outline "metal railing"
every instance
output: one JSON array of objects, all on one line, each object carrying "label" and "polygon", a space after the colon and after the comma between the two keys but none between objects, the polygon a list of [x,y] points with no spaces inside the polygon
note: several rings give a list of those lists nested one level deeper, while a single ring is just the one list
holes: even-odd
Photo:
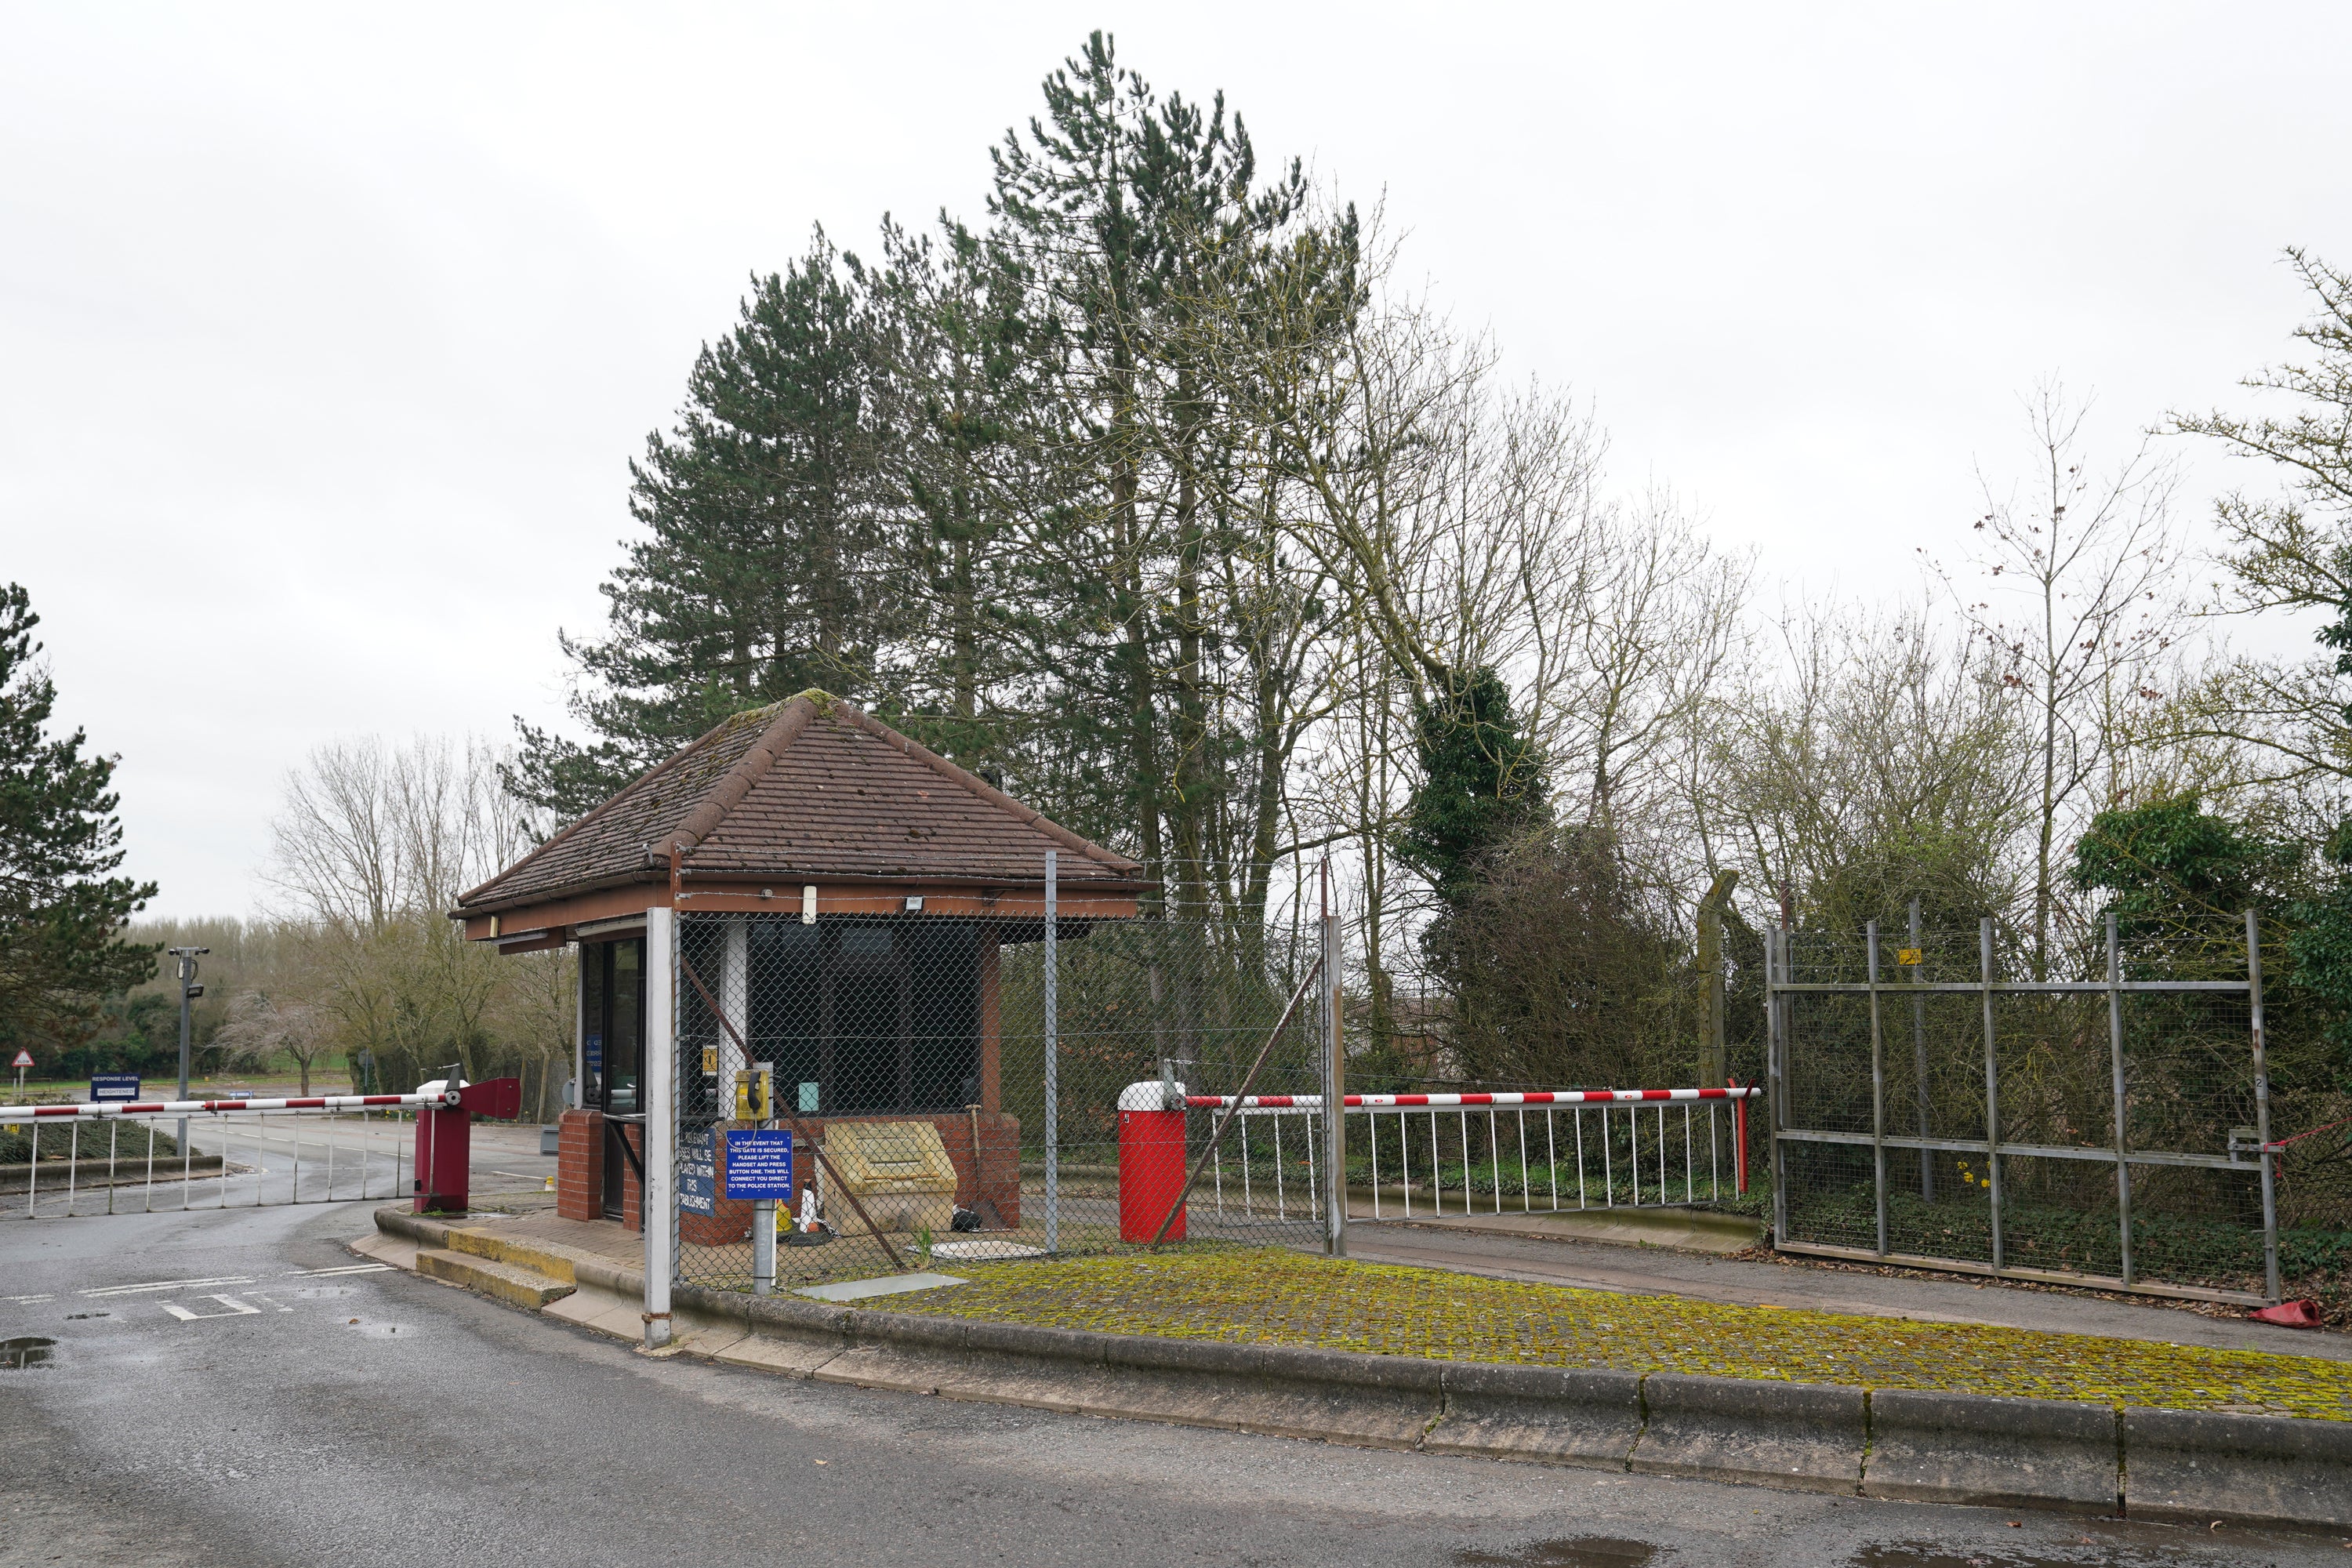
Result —
[{"label": "metal railing", "polygon": [[441,1094],[415,1094],[55,1105],[0,1109],[0,1144],[15,1152],[9,1134],[22,1131],[26,1159],[0,1162],[0,1216],[27,1218],[353,1201],[403,1197],[415,1109],[443,1104]]},{"label": "metal railing", "polygon": [[[1757,1086],[1707,1089],[1355,1095],[1344,1096],[1342,1125],[1349,1190],[1358,1190],[1356,1150],[1363,1150],[1372,1220],[1486,1213],[1554,1213],[1622,1206],[1681,1206],[1747,1192],[1746,1102],[1762,1092]],[[1318,1096],[1185,1097],[1188,1109],[1238,1107],[1235,1169],[1229,1182],[1221,1151],[1212,1159],[1208,1199],[1214,1211],[1287,1216],[1291,1187],[1303,1185],[1307,1215],[1320,1215],[1316,1156],[1323,1107]],[[1304,1122],[1289,1141],[1305,1157],[1286,1157],[1283,1118]],[[1253,1120],[1262,1123],[1254,1157],[1249,1141]]]}]

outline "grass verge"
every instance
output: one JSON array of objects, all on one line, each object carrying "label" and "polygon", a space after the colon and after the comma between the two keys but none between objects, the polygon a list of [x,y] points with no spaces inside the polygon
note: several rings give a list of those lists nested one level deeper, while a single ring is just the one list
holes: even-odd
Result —
[{"label": "grass verge", "polygon": [[1064,1259],[952,1266],[969,1283],[892,1299],[887,1310],[1109,1332],[1238,1342],[1276,1343],[1436,1359],[1609,1368],[2352,1420],[2352,1364],[2316,1358],[1994,1327],[1933,1323],[1790,1309],[1732,1306],[1666,1297],[1629,1296],[1394,1266],[1320,1258],[1276,1248],[1215,1248],[1158,1256],[1127,1253]]}]

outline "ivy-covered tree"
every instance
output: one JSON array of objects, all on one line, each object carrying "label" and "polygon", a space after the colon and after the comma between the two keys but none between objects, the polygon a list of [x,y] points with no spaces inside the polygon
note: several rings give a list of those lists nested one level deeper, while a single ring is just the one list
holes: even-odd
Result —
[{"label": "ivy-covered tree", "polygon": [[156,948],[121,943],[121,928],[155,891],[154,885],[112,875],[123,858],[111,757],[88,753],[85,733],[52,734],[56,692],[33,634],[39,622],[25,588],[13,583],[0,593],[0,1053],[31,1046],[58,1049],[77,1046],[97,1027],[104,998],[146,980],[154,971]]},{"label": "ivy-covered tree", "polygon": [[1507,685],[1493,668],[1472,668],[1454,690],[1442,690],[1420,701],[1415,744],[1419,774],[1396,846],[1397,857],[1426,878],[1442,904],[1457,910],[1475,886],[1485,864],[1501,848],[1544,821],[1547,793],[1542,760],[1520,729]]},{"label": "ivy-covered tree", "polygon": [[2242,940],[2244,913],[2250,908],[2264,913],[2281,910],[2294,898],[2306,858],[2303,846],[2275,840],[2204,810],[2196,794],[2179,794],[2097,814],[2075,846],[2071,878],[2076,889],[2106,894],[2102,909],[2117,916],[2118,940],[2129,946],[2165,937],[2207,938],[2231,944]]}]

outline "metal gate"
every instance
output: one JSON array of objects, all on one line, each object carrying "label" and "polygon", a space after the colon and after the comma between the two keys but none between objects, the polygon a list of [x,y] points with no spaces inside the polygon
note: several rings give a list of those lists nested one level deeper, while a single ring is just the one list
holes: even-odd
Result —
[{"label": "metal gate", "polygon": [[2105,923],[2102,973],[2065,981],[2006,975],[1992,920],[1964,934],[1911,931],[1889,952],[1874,923],[1861,940],[1768,931],[1769,1068],[1775,1236],[1786,1251],[2235,1302],[2279,1300],[2281,1285],[2258,931],[2250,911],[2242,941],[2119,940],[2112,915]]}]

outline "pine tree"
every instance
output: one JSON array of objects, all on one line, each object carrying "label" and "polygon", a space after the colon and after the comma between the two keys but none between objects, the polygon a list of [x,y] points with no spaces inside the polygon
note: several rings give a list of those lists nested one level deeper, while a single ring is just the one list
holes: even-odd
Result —
[{"label": "pine tree", "polygon": [[93,1032],[105,997],[148,979],[154,972],[156,948],[120,942],[122,926],[155,892],[154,885],[110,875],[123,859],[111,757],[86,754],[84,731],[54,738],[49,732],[57,693],[32,634],[39,623],[25,588],[12,583],[0,595],[0,1051],[35,1045],[70,1049]]},{"label": "pine tree", "polygon": [[1217,95],[1205,103],[1156,92],[1138,73],[1118,65],[1111,39],[1099,32],[1045,83],[1045,113],[996,149],[992,210],[1007,245],[1026,265],[1039,339],[1055,346],[1049,406],[1036,429],[1048,490],[1035,514],[1038,556],[1054,569],[1040,584],[1042,625],[1059,636],[1045,661],[1060,675],[1055,701],[1070,775],[1118,780],[1113,839],[1167,869],[1178,907],[1206,907],[1209,879],[1271,837],[1255,831],[1280,809],[1246,777],[1259,736],[1219,664],[1249,638],[1217,590],[1252,545],[1244,482],[1230,470],[1243,441],[1201,355],[1193,312],[1233,293],[1239,275],[1271,264],[1274,239],[1296,222],[1307,197],[1298,163],[1263,182],[1246,128]]},{"label": "pine tree", "polygon": [[509,784],[522,798],[567,816],[578,815],[728,714],[817,687],[869,702],[897,605],[878,499],[879,449],[874,415],[874,353],[867,310],[838,254],[820,231],[807,255],[787,272],[754,279],[735,331],[700,353],[676,428],[649,437],[645,458],[632,465],[631,514],[650,531],[604,584],[610,624],[603,638],[563,638],[562,647],[585,679],[571,707],[596,739],[584,746],[520,723],[523,757]]}]

